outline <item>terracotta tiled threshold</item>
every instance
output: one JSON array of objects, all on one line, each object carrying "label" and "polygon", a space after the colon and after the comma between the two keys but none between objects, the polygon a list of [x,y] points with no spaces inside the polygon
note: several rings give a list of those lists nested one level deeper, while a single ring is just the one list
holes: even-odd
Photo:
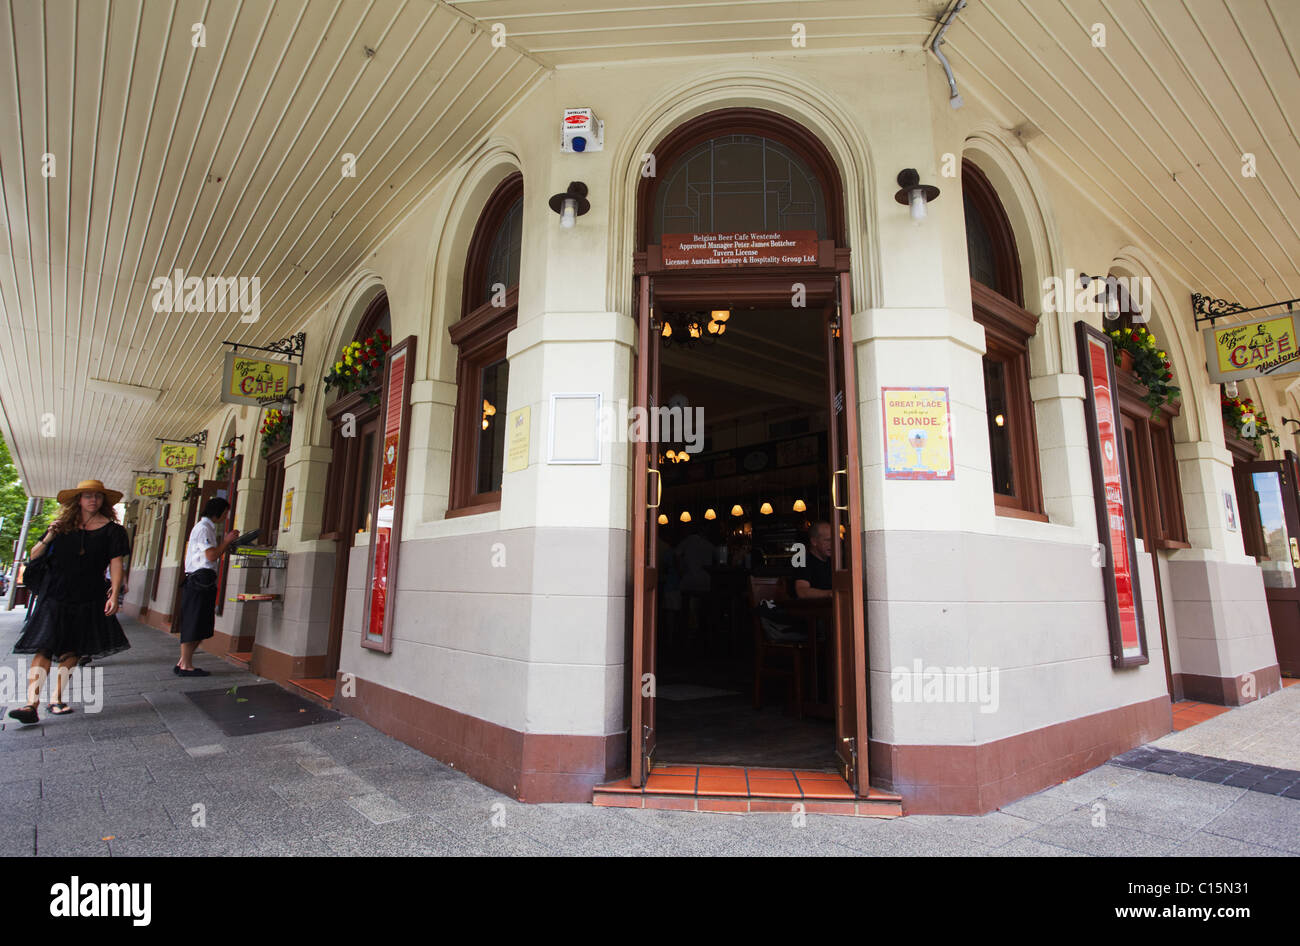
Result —
[{"label": "terracotta tiled threshold", "polygon": [[1173,715],[1172,721],[1174,731],[1181,731],[1229,711],[1234,707],[1224,706],[1187,700],[1183,700],[1172,704]]},{"label": "terracotta tiled threshold", "polygon": [[1281,681],[1282,686],[1285,687],[1300,684],[1300,679],[1296,678],[1290,678],[1284,677]]},{"label": "terracotta tiled threshold", "polygon": [[249,669],[252,659],[252,652],[241,652],[231,651],[225,655],[228,659],[245,669]]},{"label": "terracotta tiled threshold", "polygon": [[768,768],[655,764],[643,788],[632,787],[629,777],[599,786],[594,789],[593,802],[597,806],[733,813],[790,813],[795,803],[802,804],[804,812],[883,818],[899,817],[902,813],[901,796],[871,787],[867,799],[858,799],[843,778],[834,773]]},{"label": "terracotta tiled threshold", "polygon": [[336,678],[301,678],[287,680],[288,684],[296,689],[309,699],[323,706],[330,707],[333,701],[336,689]]}]

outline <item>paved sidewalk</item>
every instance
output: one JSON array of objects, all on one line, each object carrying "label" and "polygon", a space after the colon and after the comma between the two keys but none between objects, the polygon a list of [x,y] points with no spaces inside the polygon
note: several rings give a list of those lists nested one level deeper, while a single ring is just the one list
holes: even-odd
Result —
[{"label": "paved sidewalk", "polygon": [[[0,855],[487,855],[639,855],[1300,855],[1300,801],[1234,787],[1109,765],[981,817],[911,816],[891,821],[811,815],[798,828],[790,815],[718,815],[564,805],[522,805],[351,718],[251,736],[228,737],[184,696],[184,691],[255,685],[263,680],[202,652],[196,664],[213,672],[208,678],[178,678],[170,671],[178,653],[175,638],[133,621],[124,621],[133,649],[102,661],[104,701],[101,712],[48,717],[28,728],[6,718],[0,733]],[[1255,757],[1271,758],[1247,723],[1254,714],[1267,724],[1258,733],[1277,735],[1280,754],[1290,733],[1279,722],[1300,713],[1300,686],[1156,742],[1208,754],[1206,744],[1231,749],[1250,741]],[[20,665],[11,652],[24,612],[0,613],[0,673]]]}]

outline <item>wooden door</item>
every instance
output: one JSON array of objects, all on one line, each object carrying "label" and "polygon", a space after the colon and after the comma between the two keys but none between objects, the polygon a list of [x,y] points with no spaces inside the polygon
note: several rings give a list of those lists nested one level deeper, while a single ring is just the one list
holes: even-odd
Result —
[{"label": "wooden door", "polygon": [[[656,631],[658,569],[657,558],[657,515],[662,493],[657,444],[650,442],[648,436],[639,438],[634,446],[633,473],[633,550],[632,561],[634,597],[630,687],[630,773],[633,786],[642,786],[650,773],[657,736],[655,715]],[[635,406],[649,410],[654,410],[658,394],[660,341],[651,323],[650,276],[642,275],[638,277],[638,349]]]},{"label": "wooden door", "polygon": [[[182,542],[187,546],[189,536],[196,522],[199,505],[198,493],[196,493],[187,500],[183,528],[180,534]],[[182,551],[181,562],[177,572],[173,597],[173,613],[179,617],[179,605],[181,593],[181,588],[184,578],[185,571],[184,564],[184,551]]]},{"label": "wooden door", "polygon": [[[169,517],[170,503],[165,503],[156,525],[153,547],[154,562],[150,582],[150,591],[146,602],[157,600],[157,593],[166,536],[166,525]],[[173,614],[177,611],[175,601],[173,607]],[[148,608],[144,608],[141,613],[147,613]]]},{"label": "wooden door", "polygon": [[379,420],[377,411],[371,407],[367,415],[358,418],[356,435],[348,437],[336,436],[333,464],[339,464],[338,508],[332,513],[335,529],[336,551],[329,631],[323,677],[331,679],[336,675],[340,661],[350,559],[358,532],[370,530],[373,503],[376,493],[375,470],[378,459],[377,435]]},{"label": "wooden door", "polygon": [[1294,454],[1288,451],[1287,459],[1279,461],[1257,461],[1234,466],[1242,528],[1254,529],[1254,553],[1261,569],[1278,661],[1283,675],[1300,676],[1300,504],[1297,497],[1297,465]]},{"label": "wooden door", "polygon": [[867,714],[861,481],[854,350],[851,326],[852,311],[849,273],[840,273],[837,304],[829,309],[827,318],[829,442],[831,452],[832,602],[834,623],[836,750],[845,779],[861,798],[869,791],[867,764],[868,735]]},{"label": "wooden door", "polygon": [[[227,522],[229,527],[233,528],[235,520],[237,497],[237,484],[242,472],[243,455],[237,455],[232,463],[229,478],[223,485],[223,490],[215,494],[227,499],[230,504]],[[216,608],[216,615],[222,615],[225,599],[225,593],[228,581],[229,557],[225,556],[218,562],[218,590]]]}]

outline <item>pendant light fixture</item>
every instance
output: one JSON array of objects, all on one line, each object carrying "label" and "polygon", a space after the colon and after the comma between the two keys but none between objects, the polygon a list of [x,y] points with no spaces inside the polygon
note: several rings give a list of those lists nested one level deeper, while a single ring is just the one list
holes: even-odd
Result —
[{"label": "pendant light fixture", "polygon": [[731,515],[734,517],[742,517],[744,513],[743,507],[739,504],[734,504],[731,510]]},{"label": "pendant light fixture", "polygon": [[807,507],[803,500],[800,498],[795,501],[792,508],[794,512],[799,513],[805,512]]},{"label": "pendant light fixture", "polygon": [[669,520],[666,514],[661,513],[658,517],[657,521],[659,525],[668,525]]},{"label": "pendant light fixture", "polygon": [[770,502],[764,501],[761,506],[760,511],[761,515],[769,515],[773,514],[773,508]]},{"label": "pendant light fixture", "polygon": [[705,511],[704,518],[711,521],[717,519],[716,513],[714,509],[710,507]]},{"label": "pendant light fixture", "polygon": [[680,521],[683,523],[687,523],[691,522],[691,516],[689,512],[684,510],[680,516]]}]

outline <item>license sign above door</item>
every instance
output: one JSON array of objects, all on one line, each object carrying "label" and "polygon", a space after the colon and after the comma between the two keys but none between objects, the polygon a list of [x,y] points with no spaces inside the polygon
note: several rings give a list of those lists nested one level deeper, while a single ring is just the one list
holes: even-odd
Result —
[{"label": "license sign above door", "polygon": [[818,237],[815,231],[801,231],[742,232],[713,234],[665,234],[662,238],[662,264],[665,269],[705,269],[714,267],[751,266],[815,266],[818,262]]}]

